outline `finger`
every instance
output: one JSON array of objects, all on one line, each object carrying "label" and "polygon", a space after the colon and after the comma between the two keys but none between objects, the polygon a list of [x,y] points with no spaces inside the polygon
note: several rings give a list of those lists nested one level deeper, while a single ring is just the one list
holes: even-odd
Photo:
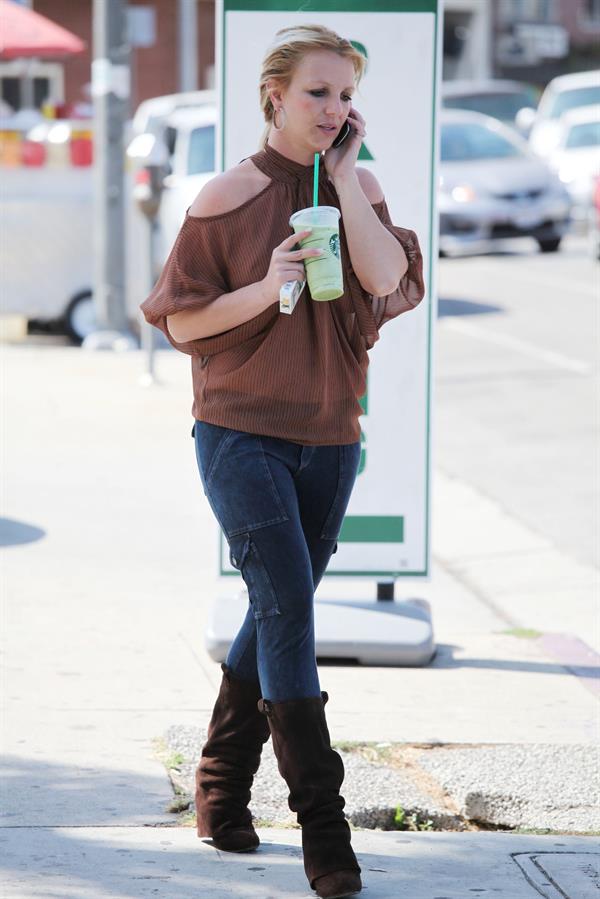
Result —
[{"label": "finger", "polygon": [[352,124],[353,130],[362,135],[365,133],[366,123],[362,116],[361,118],[357,118],[353,119]]},{"label": "finger", "polygon": [[287,281],[294,280],[305,280],[306,277],[305,272],[303,267],[299,269],[286,269],[286,271],[282,273],[283,283]]},{"label": "finger", "polygon": [[301,274],[304,278],[304,272],[305,270],[303,262],[298,263],[288,262],[279,269],[278,270],[278,274],[284,274],[290,271],[294,271],[298,274]]},{"label": "finger", "polygon": [[294,263],[290,261],[285,263],[281,270],[294,270],[301,273],[304,272],[304,266],[303,262]]},{"label": "finger", "polygon": [[323,250],[316,248],[305,248],[289,253],[286,256],[290,259],[302,259],[314,256],[319,256],[323,254]]},{"label": "finger", "polygon": [[296,243],[301,239],[311,233],[311,229],[307,229],[307,230],[292,234],[285,239],[280,245],[281,248],[292,246]]}]

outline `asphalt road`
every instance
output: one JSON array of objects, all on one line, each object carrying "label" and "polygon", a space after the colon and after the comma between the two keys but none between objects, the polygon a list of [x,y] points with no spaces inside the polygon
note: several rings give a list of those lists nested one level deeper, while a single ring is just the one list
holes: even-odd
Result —
[{"label": "asphalt road", "polygon": [[557,254],[540,254],[532,241],[515,241],[498,253],[440,260],[438,288],[440,300],[436,347],[434,463],[447,474],[462,479],[502,505],[506,511],[580,561],[599,565],[598,509],[600,496],[599,431],[600,264],[591,257],[584,237],[568,237]]}]

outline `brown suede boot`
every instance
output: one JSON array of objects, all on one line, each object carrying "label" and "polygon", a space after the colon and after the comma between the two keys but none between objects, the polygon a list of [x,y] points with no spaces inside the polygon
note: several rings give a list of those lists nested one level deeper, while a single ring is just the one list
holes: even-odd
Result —
[{"label": "brown suede boot", "polygon": [[339,792],[344,778],[344,766],[339,754],[332,749],[324,709],[329,695],[323,692],[321,697],[276,702],[260,699],[258,707],[268,719],[279,770],[290,789],[289,808],[297,814],[297,819],[302,828],[302,840],[305,871],[310,885],[322,899],[334,899],[355,894],[362,889],[360,869],[350,843],[350,828],[343,812],[345,801]]},{"label": "brown suede boot", "polygon": [[269,738],[269,724],[256,708],[261,694],[258,682],[245,681],[234,676],[228,666],[222,663],[223,678],[209,726],[207,738],[196,773],[196,788],[195,799],[198,837],[212,837],[214,847],[226,851],[241,852],[255,850],[261,842],[252,824],[252,815],[248,808],[253,778],[258,769],[263,745]]}]

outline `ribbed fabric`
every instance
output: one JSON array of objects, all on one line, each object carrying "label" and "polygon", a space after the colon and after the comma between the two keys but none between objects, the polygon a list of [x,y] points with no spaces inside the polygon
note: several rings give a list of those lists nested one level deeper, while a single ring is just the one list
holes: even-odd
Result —
[{"label": "ribbed fabric", "polygon": [[[361,286],[351,264],[342,219],[340,223],[340,243],[345,292],[337,301],[313,302],[306,287],[292,315],[280,314],[278,301],[251,320],[220,334],[183,343],[172,340],[165,318],[182,310],[205,306],[222,295],[262,280],[267,274],[273,249],[292,233],[288,218],[294,211],[311,206],[314,168],[294,162],[268,146],[250,158],[256,167],[273,179],[259,194],[229,212],[207,217],[186,216],[157,284],[141,307],[147,321],[161,329],[175,348],[191,355],[194,400],[191,412],[195,419],[238,430],[286,439],[304,445],[342,445],[360,440],[360,398],[365,394],[368,351],[378,339],[381,325],[417,305],[424,295],[422,257],[415,232],[392,225],[385,200],[372,207],[382,223],[402,244],[410,265],[397,290],[385,298],[371,296]],[[319,203],[341,208],[336,190],[320,166]]]}]

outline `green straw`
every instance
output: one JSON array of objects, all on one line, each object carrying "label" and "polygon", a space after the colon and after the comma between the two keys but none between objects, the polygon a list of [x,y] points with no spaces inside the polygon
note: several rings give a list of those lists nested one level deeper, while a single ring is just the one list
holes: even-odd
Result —
[{"label": "green straw", "polygon": [[314,172],[313,195],[313,206],[317,207],[318,203],[318,190],[319,168],[320,154],[315,152],[314,157]]}]

